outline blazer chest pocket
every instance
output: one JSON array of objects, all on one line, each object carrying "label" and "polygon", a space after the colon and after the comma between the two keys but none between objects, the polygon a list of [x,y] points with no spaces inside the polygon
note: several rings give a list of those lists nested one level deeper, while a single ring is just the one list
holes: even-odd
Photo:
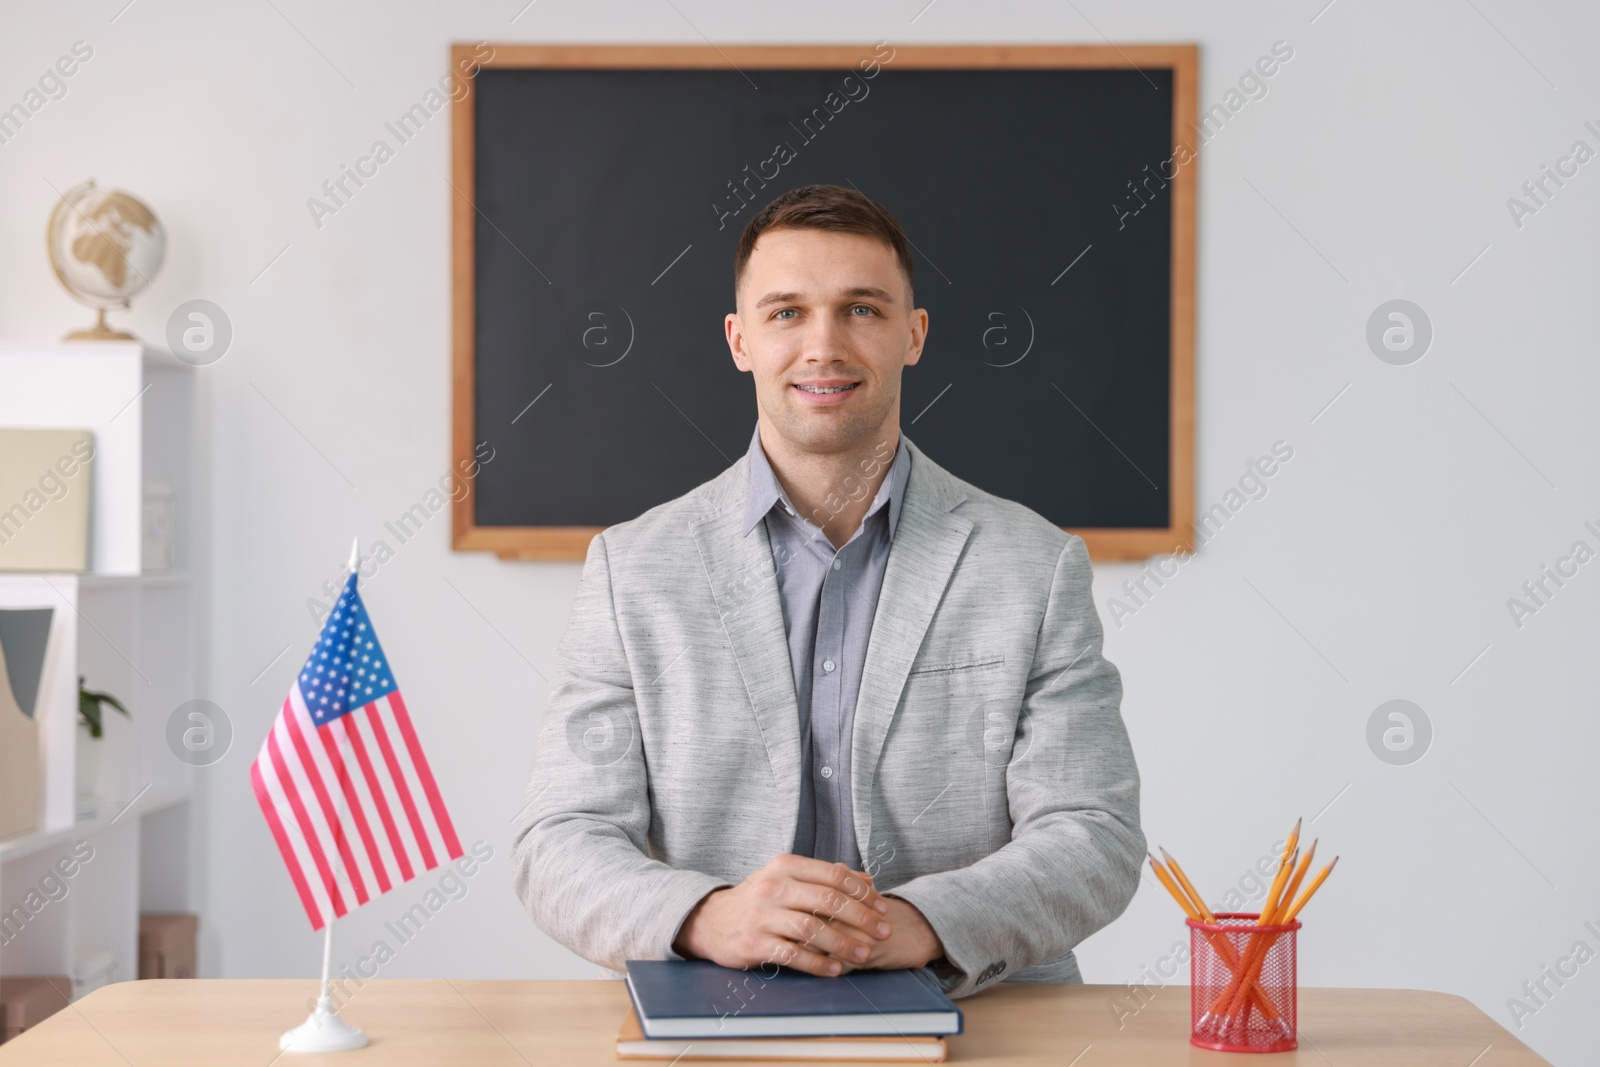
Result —
[{"label": "blazer chest pocket", "polygon": [[1004,654],[957,653],[953,655],[938,657],[932,657],[927,661],[912,667],[908,673],[912,676],[935,675],[949,675],[991,670],[1004,664]]}]

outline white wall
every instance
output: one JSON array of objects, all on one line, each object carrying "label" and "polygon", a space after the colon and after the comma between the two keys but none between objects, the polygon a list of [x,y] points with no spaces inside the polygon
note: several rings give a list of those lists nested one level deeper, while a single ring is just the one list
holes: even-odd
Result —
[{"label": "white wall", "polygon": [[[0,334],[49,339],[89,318],[60,291],[43,258],[42,229],[58,191],[90,176],[142,195],[165,219],[172,245],[166,269],[125,320],[157,342],[175,305],[200,296],[224,306],[237,331],[232,352],[199,374],[213,429],[206,451],[211,509],[205,692],[233,716],[235,750],[200,777],[203,964],[210,975],[309,975],[320,957],[246,786],[245,769],[315,632],[304,602],[341,564],[352,532],[369,542],[448,468],[448,126],[439,116],[319,231],[303,203],[446,70],[448,41],[741,41],[1199,41],[1205,106],[1281,39],[1295,56],[1204,150],[1200,174],[1198,501],[1209,507],[1278,439],[1295,457],[1137,614],[1112,624],[1107,603],[1137,567],[1100,566],[1096,589],[1145,781],[1144,818],[1151,841],[1171,848],[1215,899],[1302,814],[1341,868],[1306,915],[1301,978],[1306,984],[1428,987],[1460,993],[1509,1026],[1507,999],[1599,926],[1594,662],[1600,564],[1590,564],[1519,630],[1505,600],[1600,522],[1593,411],[1600,164],[1590,164],[1519,230],[1505,201],[1600,122],[1592,57],[1600,16],[1580,3],[1272,4],[940,3],[818,4],[655,3],[430,5],[158,2],[26,6],[8,0],[0,46],[0,108],[80,38],[95,54],[0,154]],[[532,929],[509,890],[506,849],[578,564],[510,564],[451,552],[442,513],[364,588],[411,705],[429,715],[428,749],[465,841],[486,840],[496,858],[385,970],[387,975],[564,976],[594,972]],[[1183,934],[1174,904],[1148,883],[1123,918],[1080,950],[1089,981],[1131,980]],[[1518,1033],[1557,1062],[1579,1063],[1600,1037],[1600,964],[1586,965]],[[1411,367],[1381,364],[1363,341],[1368,314],[1392,297],[1420,303],[1436,326],[1432,351]],[[1364,740],[1370,713],[1393,697],[1418,702],[1435,726],[1431,752],[1411,767],[1380,763]],[[341,958],[386,936],[381,925],[422,896],[418,882],[341,924]]]}]

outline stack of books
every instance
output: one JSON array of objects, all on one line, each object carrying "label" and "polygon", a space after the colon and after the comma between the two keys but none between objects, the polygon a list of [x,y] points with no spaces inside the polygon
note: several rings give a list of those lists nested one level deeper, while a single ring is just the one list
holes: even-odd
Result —
[{"label": "stack of books", "polygon": [[859,971],[836,977],[818,977],[771,966],[738,971],[703,960],[627,962],[627,983],[632,1006],[618,1031],[617,1056],[622,1059],[711,1060],[716,1059],[943,1061],[948,1057],[945,1036],[961,1034],[964,1016],[923,969]]}]

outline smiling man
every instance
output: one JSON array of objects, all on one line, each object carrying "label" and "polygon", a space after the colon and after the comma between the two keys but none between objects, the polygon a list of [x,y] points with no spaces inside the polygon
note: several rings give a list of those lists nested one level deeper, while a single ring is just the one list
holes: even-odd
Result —
[{"label": "smiling man", "polygon": [[951,996],[966,996],[996,981],[1081,982],[1073,947],[1120,914],[1134,893],[1145,845],[1138,818],[1139,775],[1120,713],[1121,677],[1104,657],[1085,544],[1022,505],[993,496],[945,471],[900,432],[901,371],[922,358],[930,317],[913,303],[913,265],[903,229],[878,203],[840,186],[806,186],[781,195],[748,222],[734,259],[736,309],[724,322],[733,362],[754,379],[758,416],[747,453],[717,478],[591,540],[512,849],[517,892],[540,929],[578,954],[615,972],[629,959],[704,958],[735,968],[781,964],[818,975],[925,965]]}]

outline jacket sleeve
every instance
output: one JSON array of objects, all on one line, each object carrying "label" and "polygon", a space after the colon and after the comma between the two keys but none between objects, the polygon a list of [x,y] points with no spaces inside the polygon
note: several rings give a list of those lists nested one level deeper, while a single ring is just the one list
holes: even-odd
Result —
[{"label": "jacket sleeve", "polygon": [[513,836],[512,862],[515,890],[537,926],[552,938],[591,962],[620,972],[628,959],[678,959],[670,947],[689,911],[710,891],[730,883],[697,871],[676,869],[648,856],[647,836],[652,813],[633,679],[617,620],[605,534],[591,540],[570,619],[558,647],[558,678],[542,719],[524,805]]},{"label": "jacket sleeve", "polygon": [[940,980],[948,995],[958,998],[1069,950],[1120,915],[1135,893],[1146,844],[1139,823],[1139,775],[1119,709],[1122,692],[1119,672],[1101,655],[1103,631],[1093,603],[1087,550],[1080,538],[1072,535],[1057,561],[1006,772],[1012,839],[997,851],[964,868],[923,875],[884,892],[905,899],[920,910],[943,942],[946,959],[958,973]]}]

